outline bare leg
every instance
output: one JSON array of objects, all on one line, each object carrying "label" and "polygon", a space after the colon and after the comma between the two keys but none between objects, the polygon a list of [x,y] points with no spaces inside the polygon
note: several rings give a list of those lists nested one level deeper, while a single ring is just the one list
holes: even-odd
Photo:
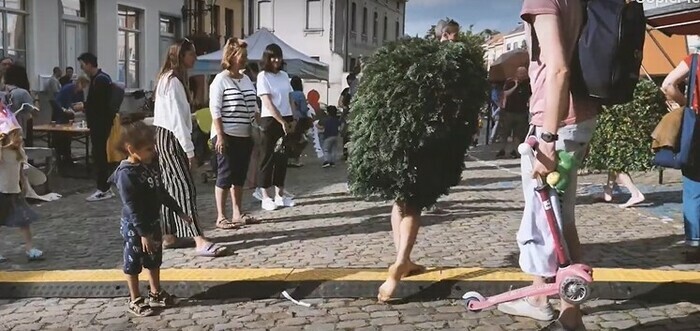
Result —
[{"label": "bare leg", "polygon": [[25,251],[29,251],[33,248],[33,244],[31,231],[29,226],[25,226],[27,227],[22,227],[19,229],[22,235],[25,242]]},{"label": "bare leg", "polygon": [[126,278],[130,296],[131,301],[135,300],[141,296],[139,288],[139,280],[138,275],[126,275]]},{"label": "bare leg", "polygon": [[226,190],[222,188],[216,187],[215,188],[215,200],[217,212],[217,222],[222,219],[225,219],[225,214],[224,212],[226,208]]},{"label": "bare leg", "polygon": [[631,198],[625,203],[618,206],[622,208],[627,208],[644,201],[645,197],[633,182],[629,174],[623,172],[619,172],[617,178],[618,182],[626,187],[631,193]]},{"label": "bare leg", "polygon": [[[400,227],[401,222],[403,218],[400,206],[396,202],[392,209],[391,217],[392,235],[397,255],[399,252],[401,238]],[[424,272],[426,268],[413,262],[409,259],[408,263],[410,267],[407,273],[401,276],[406,277],[414,274],[418,274]]]},{"label": "bare leg", "polygon": [[241,220],[242,216],[242,208],[243,186],[233,186],[230,190],[230,195],[232,200],[233,210],[232,221],[236,221]]},{"label": "bare leg", "polygon": [[398,284],[402,277],[410,271],[410,254],[415,243],[420,225],[420,211],[400,203],[399,207],[402,211],[402,219],[399,225],[399,245],[395,263],[389,267],[387,279],[379,288],[378,300],[382,302],[386,301],[390,299]]},{"label": "bare leg", "polygon": [[160,270],[161,269],[158,268],[154,269],[148,269],[150,290],[151,293],[155,294],[159,293],[161,289],[160,286]]},{"label": "bare leg", "polygon": [[606,183],[604,187],[604,195],[603,197],[606,202],[611,202],[613,198],[612,195],[613,188],[616,181],[616,173],[612,171],[608,171],[608,174]]}]

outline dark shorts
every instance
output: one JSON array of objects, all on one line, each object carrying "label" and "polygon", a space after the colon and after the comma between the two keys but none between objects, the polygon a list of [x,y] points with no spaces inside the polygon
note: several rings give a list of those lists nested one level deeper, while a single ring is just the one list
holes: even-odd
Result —
[{"label": "dark shorts", "polygon": [[142,247],[141,238],[137,233],[133,225],[122,220],[121,225],[121,233],[124,240],[124,244],[123,259],[124,257],[123,273],[130,275],[136,275],[140,274],[143,268],[150,269],[156,269],[160,267],[162,263],[162,233],[159,223],[155,228],[153,236],[156,252],[152,254],[148,254],[144,252]]},{"label": "dark shorts", "polygon": [[507,138],[512,136],[514,139],[513,141],[518,143],[524,141],[529,128],[529,121],[528,114],[506,112],[502,111],[500,114],[499,123],[499,135],[505,142]]},{"label": "dark shorts", "polygon": [[[216,187],[224,189],[229,189],[233,186],[243,186],[246,180],[252,152],[253,148],[253,140],[249,137],[236,137],[226,135],[225,150],[223,154],[216,154],[217,164],[217,172]],[[212,140],[212,144],[216,145],[216,136]]]}]

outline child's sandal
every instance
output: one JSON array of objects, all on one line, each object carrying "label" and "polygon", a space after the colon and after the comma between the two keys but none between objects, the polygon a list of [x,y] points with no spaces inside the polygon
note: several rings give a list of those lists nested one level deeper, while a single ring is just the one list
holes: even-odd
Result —
[{"label": "child's sandal", "polygon": [[136,298],[138,299],[130,301],[128,307],[128,311],[136,316],[141,317],[145,317],[150,316],[154,314],[154,310],[148,305],[143,297]]},{"label": "child's sandal", "polygon": [[26,252],[27,257],[29,261],[38,261],[43,260],[43,253],[42,251],[35,248],[33,248]]},{"label": "child's sandal", "polygon": [[176,303],[176,297],[163,290],[162,290],[157,293],[153,293],[149,291],[149,303],[151,307],[156,307],[165,308],[174,306]]}]

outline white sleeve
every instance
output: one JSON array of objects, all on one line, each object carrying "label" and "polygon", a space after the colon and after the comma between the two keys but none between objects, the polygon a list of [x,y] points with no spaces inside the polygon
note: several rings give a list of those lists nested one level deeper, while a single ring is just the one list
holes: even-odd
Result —
[{"label": "white sleeve", "polygon": [[214,120],[222,117],[221,112],[222,105],[223,101],[223,79],[217,75],[210,86],[209,93],[209,106],[212,117]]},{"label": "white sleeve", "polygon": [[172,115],[173,133],[187,155],[188,158],[193,158],[195,155],[194,150],[195,150],[191,135],[192,133],[192,120],[189,101],[188,103],[185,89],[181,82],[176,78],[172,76],[166,84],[166,89],[165,93],[168,97],[169,109],[173,109]]},{"label": "white sleeve", "polygon": [[257,95],[260,96],[267,95],[271,94],[271,87],[265,75],[265,72],[260,72],[257,77]]}]

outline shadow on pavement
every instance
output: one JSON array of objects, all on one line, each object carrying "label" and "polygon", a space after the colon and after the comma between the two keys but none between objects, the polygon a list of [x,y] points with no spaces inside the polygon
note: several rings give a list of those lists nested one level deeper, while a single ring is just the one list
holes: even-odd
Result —
[{"label": "shadow on pavement", "polygon": [[[270,231],[258,233],[253,233],[237,234],[221,237],[212,237],[211,240],[219,243],[242,242],[239,243],[227,245],[229,250],[236,251],[261,246],[266,246],[279,244],[292,241],[301,241],[329,237],[363,234],[368,234],[380,232],[387,232],[391,230],[391,226],[389,220],[390,207],[377,207],[367,209],[362,213],[370,217],[365,219],[358,223],[351,223],[339,225],[325,226],[277,231]],[[421,220],[423,228],[429,226],[451,221],[457,218],[468,217],[478,217],[486,215],[485,213],[473,212],[466,213],[439,215],[424,215]],[[378,217],[376,211],[385,210],[386,215]],[[344,213],[338,213],[336,214],[329,214],[335,217],[343,217]],[[315,215],[321,218],[329,216]],[[357,213],[350,217],[358,217]]]},{"label": "shadow on pavement", "polygon": [[[600,243],[582,243],[583,260],[594,268],[628,268],[653,269],[672,266],[676,265],[687,264],[686,257],[686,253],[690,251],[688,247],[679,242],[683,240],[683,235],[671,235],[662,237],[638,239],[618,242]],[[519,252],[513,252],[506,259],[506,263],[513,266],[518,266]]]}]

